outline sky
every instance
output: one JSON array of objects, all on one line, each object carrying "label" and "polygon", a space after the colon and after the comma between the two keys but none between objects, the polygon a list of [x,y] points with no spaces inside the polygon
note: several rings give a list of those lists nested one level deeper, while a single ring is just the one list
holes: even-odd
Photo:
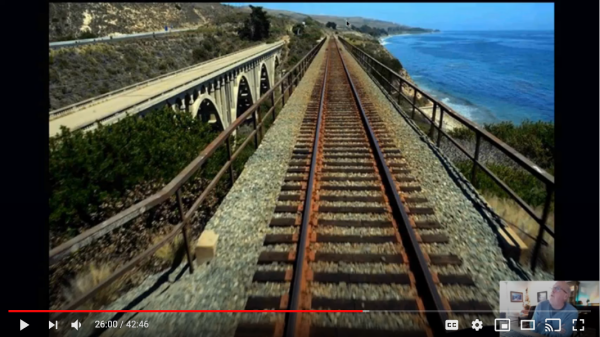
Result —
[{"label": "sky", "polygon": [[310,15],[328,15],[344,17],[360,16],[366,18],[384,20],[413,27],[446,30],[554,30],[554,3],[549,3],[226,3],[235,6],[244,6],[251,5],[272,9],[287,10]]}]

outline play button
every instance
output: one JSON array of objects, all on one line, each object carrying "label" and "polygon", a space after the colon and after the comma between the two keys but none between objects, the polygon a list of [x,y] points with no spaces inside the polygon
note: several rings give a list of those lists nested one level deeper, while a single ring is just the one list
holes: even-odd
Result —
[{"label": "play button", "polygon": [[29,326],[30,325],[22,320],[20,320],[20,331]]}]

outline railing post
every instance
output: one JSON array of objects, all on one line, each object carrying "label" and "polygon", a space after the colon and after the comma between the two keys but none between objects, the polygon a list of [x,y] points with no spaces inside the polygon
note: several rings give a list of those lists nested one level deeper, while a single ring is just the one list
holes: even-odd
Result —
[{"label": "railing post", "polygon": [[413,96],[412,109],[411,118],[414,119],[416,106],[416,102],[417,92],[416,87],[413,87]]},{"label": "railing post", "polygon": [[282,100],[282,108],[285,104],[285,95],[284,86],[285,80],[283,80],[281,84],[281,88]]},{"label": "railing post", "polygon": [[189,247],[189,243],[187,233],[187,226],[188,222],[185,218],[185,214],[182,201],[181,194],[181,187],[176,191],[178,205],[180,213],[181,218],[183,223],[182,230],[183,238],[187,257],[189,265],[190,265],[190,273],[192,274],[194,269],[193,267],[193,263]]},{"label": "railing post", "polygon": [[293,77],[294,77],[294,72],[291,72],[290,75],[290,77],[288,77],[289,93],[290,97],[293,92],[294,86],[295,81]]},{"label": "railing post", "polygon": [[258,131],[259,136],[259,140],[263,141],[262,140],[264,137],[264,133],[263,124],[261,124],[263,119],[261,115],[261,109],[262,103],[261,106],[257,107],[256,113],[258,117],[258,124],[260,124],[259,128],[258,126],[259,133]]},{"label": "railing post", "polygon": [[276,113],[275,98],[275,90],[273,90],[271,94],[271,100],[273,109],[272,112],[272,117],[273,123],[276,117]]},{"label": "railing post", "polygon": [[438,131],[438,135],[436,145],[437,143],[437,147],[440,147],[441,138],[442,134],[442,129],[444,112],[444,108],[442,107],[440,107],[440,119]]},{"label": "railing post", "polygon": [[255,133],[254,137],[255,143],[255,149],[257,149],[259,144],[259,131],[257,128],[257,115],[259,115],[258,108],[254,110],[253,115],[253,125]]},{"label": "railing post", "polygon": [[546,190],[547,194],[543,211],[542,218],[540,222],[540,227],[534,248],[531,263],[532,271],[535,275],[535,269],[537,262],[537,257],[539,253],[543,239],[543,235],[545,230],[544,226],[546,225],[547,219],[549,215],[550,208],[552,197],[552,192],[553,194],[552,188],[550,184],[546,184]]},{"label": "railing post", "polygon": [[398,101],[398,105],[400,106],[401,102],[402,94],[403,81],[401,77],[399,80]]},{"label": "railing post", "polygon": [[476,178],[477,163],[479,158],[480,145],[481,141],[481,134],[478,132],[476,132],[476,145],[475,149],[473,165],[471,175],[471,182],[473,186],[477,187]]},{"label": "railing post", "polygon": [[[227,137],[226,144],[228,156],[228,161],[231,161],[232,157],[232,155],[230,137]],[[229,170],[231,186],[233,186],[234,182],[234,176],[233,163],[230,163]]]},{"label": "railing post", "polygon": [[429,136],[432,140],[433,139],[434,133],[435,121],[437,104],[434,100],[434,104],[432,112],[432,119],[431,126],[429,132]]}]

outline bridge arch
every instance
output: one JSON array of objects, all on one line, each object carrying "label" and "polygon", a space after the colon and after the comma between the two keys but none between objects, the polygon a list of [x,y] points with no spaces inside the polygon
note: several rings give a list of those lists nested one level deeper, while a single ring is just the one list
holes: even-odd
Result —
[{"label": "bridge arch", "polygon": [[268,70],[266,62],[262,62],[260,67],[259,70],[259,79],[260,77],[259,86],[259,94],[256,96],[259,98],[261,97],[271,88],[272,82],[270,75],[271,75],[269,71]]},{"label": "bridge arch", "polygon": [[234,119],[236,119],[251,106],[254,102],[253,98],[252,87],[244,74],[240,74],[236,79],[236,83],[237,91],[235,96],[236,98],[236,114]]},{"label": "bridge arch", "polygon": [[213,124],[215,128],[219,131],[224,131],[224,125],[222,119],[221,120],[220,108],[215,102],[211,96],[207,94],[203,94],[197,99],[198,107],[192,114],[193,117],[201,119],[203,122]]},{"label": "bridge arch", "polygon": [[174,106],[174,110],[177,112],[179,112],[181,109],[183,101],[180,97],[178,97],[175,99]]}]

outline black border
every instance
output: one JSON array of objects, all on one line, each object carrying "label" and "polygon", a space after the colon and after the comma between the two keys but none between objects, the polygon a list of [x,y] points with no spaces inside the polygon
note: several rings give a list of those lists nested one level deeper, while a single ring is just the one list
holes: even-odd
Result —
[{"label": "black border", "polygon": [[[23,25],[22,17],[8,16],[9,33],[5,38],[9,40],[5,48],[5,72],[4,83],[9,95],[5,101],[9,107],[3,117],[9,121],[5,124],[5,147],[4,166],[9,171],[3,176],[8,185],[4,192],[8,204],[4,211],[4,227],[8,229],[5,239],[9,243],[4,257],[9,261],[6,277],[9,309],[47,309],[49,304],[48,275],[48,192],[47,187],[48,171],[48,60],[47,55],[49,4],[42,2],[28,3],[40,7],[28,12],[28,24]],[[595,159],[596,127],[595,84],[590,85],[588,79],[595,78],[596,51],[585,50],[596,42],[586,43],[591,37],[584,32],[595,32],[595,11],[586,11],[582,6],[562,1],[555,4],[555,54],[556,200],[556,233],[555,280],[598,280],[599,269],[598,251],[599,247],[596,187],[595,183],[598,170]],[[47,334],[48,314],[12,314],[9,331],[16,331],[16,322],[25,315],[30,326],[21,333],[37,331]],[[481,331],[475,335],[487,335]]]},{"label": "black border", "polygon": [[[3,175],[9,187],[4,190],[5,198],[9,203],[3,211],[4,219],[4,228],[8,228],[8,234],[3,238],[10,244],[4,258],[9,261],[9,267],[3,280],[9,284],[5,289],[9,310],[24,310],[47,309],[49,305],[49,261],[48,218],[49,214],[48,193],[48,113],[49,109],[48,78],[48,36],[49,4],[44,2],[28,3],[28,24],[24,25],[16,15],[6,15],[10,23],[5,23],[5,27],[16,27],[7,37],[12,42],[5,44],[4,55],[10,57],[10,61],[5,61],[3,65],[5,69],[4,87],[9,89],[6,101],[11,108],[6,109],[3,117],[8,119],[8,123],[3,123],[8,134],[3,146],[9,154],[4,156],[4,166],[10,172]],[[16,333],[20,318],[30,325],[18,334],[25,335],[48,335],[48,314],[28,314],[10,314],[9,331]]]},{"label": "black border", "polygon": [[[555,141],[556,150],[555,173],[556,192],[555,213],[556,228],[555,255],[555,280],[598,280],[599,276],[599,230],[597,210],[599,200],[596,193],[598,168],[595,155],[597,136],[596,122],[598,117],[595,102],[596,96],[596,85],[591,86],[585,79],[589,73],[584,69],[585,65],[596,65],[598,61],[596,51],[589,51],[584,47],[592,45],[581,44],[583,40],[574,37],[585,31],[595,31],[595,13],[583,11],[572,3],[563,2],[555,3]],[[585,18],[586,14],[594,17],[594,20]],[[594,157],[590,155],[594,147]]]}]

